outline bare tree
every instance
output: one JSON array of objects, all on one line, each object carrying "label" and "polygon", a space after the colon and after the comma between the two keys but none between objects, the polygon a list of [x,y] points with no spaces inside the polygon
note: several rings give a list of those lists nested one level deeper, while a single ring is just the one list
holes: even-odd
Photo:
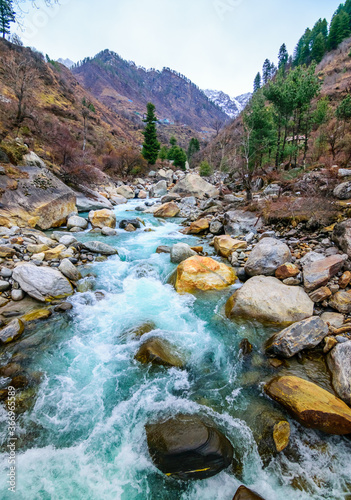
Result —
[{"label": "bare tree", "polygon": [[3,78],[4,83],[12,90],[17,102],[14,120],[15,126],[20,127],[24,119],[28,118],[36,121],[31,111],[34,100],[33,95],[33,91],[39,78],[38,70],[36,69],[31,61],[25,58],[18,58],[13,56],[5,60],[0,58],[0,73]]},{"label": "bare tree", "polygon": [[220,131],[223,127],[224,123],[222,120],[217,119],[213,124],[213,127],[216,132],[215,138],[216,137],[218,136]]}]

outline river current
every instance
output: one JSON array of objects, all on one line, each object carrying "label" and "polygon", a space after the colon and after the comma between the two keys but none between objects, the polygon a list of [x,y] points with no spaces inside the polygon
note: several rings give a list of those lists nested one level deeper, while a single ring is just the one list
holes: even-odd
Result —
[{"label": "river current", "polygon": [[[27,371],[41,373],[41,381],[34,394],[32,408],[18,417],[17,424],[18,435],[16,493],[7,491],[8,454],[4,450],[7,437],[7,412],[0,405],[0,499],[8,500],[231,500],[240,484],[245,484],[269,500],[342,500],[351,499],[351,441],[343,437],[329,436],[302,427],[290,419],[292,434],[288,453],[283,452],[264,467],[249,425],[251,409],[275,405],[263,394],[263,382],[278,374],[262,355],[262,344],[272,331],[249,323],[234,323],[225,318],[222,307],[239,283],[224,291],[203,293],[195,296],[178,294],[167,280],[176,266],[170,263],[169,254],[155,254],[156,247],[183,241],[192,245],[203,244],[202,240],[179,233],[180,220],[163,221],[132,210],[141,202],[132,201],[115,209],[117,220],[141,216],[150,232],[142,228],[131,234],[119,229],[116,237],[104,237],[86,232],[77,234],[78,240],[98,239],[117,248],[119,253],[104,262],[96,262],[84,267],[88,291],[71,296],[72,310],[37,324],[24,335],[22,341],[6,348],[5,357],[21,351]],[[240,477],[229,468],[206,481],[182,482],[166,477],[155,468],[149,455],[144,425],[177,412],[209,416],[232,443],[242,463]],[[134,357],[141,342],[150,336],[158,336],[169,341],[182,351],[187,361],[185,369],[170,369],[140,364]],[[318,374],[318,365],[312,361],[284,368],[304,377],[323,381],[324,373]],[[249,363],[239,354],[239,343],[246,337],[255,347]],[[153,331],[144,334],[141,341],[131,330],[148,323]]]}]

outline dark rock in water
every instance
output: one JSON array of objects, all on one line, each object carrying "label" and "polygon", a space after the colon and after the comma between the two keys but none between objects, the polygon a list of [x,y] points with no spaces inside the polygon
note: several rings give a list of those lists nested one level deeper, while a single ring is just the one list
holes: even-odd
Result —
[{"label": "dark rock in water", "polygon": [[28,378],[26,376],[22,375],[18,375],[11,380],[10,386],[14,387],[16,389],[22,389],[28,386],[30,382]]},{"label": "dark rock in water", "polygon": [[178,367],[180,368],[184,366],[184,362],[176,352],[176,348],[166,340],[155,337],[149,339],[144,343],[141,346],[135,356],[135,359],[142,363],[151,363],[157,365],[171,367]]},{"label": "dark rock in water", "polygon": [[171,247],[164,245],[160,245],[162,246],[157,247],[156,252],[157,254],[166,253],[170,253],[171,251]]},{"label": "dark rock in water", "polygon": [[15,376],[23,371],[22,367],[18,363],[12,362],[0,368],[0,376],[6,378]]},{"label": "dark rock in water", "polygon": [[156,324],[151,321],[150,321],[131,328],[124,332],[123,331],[122,337],[135,337],[139,338],[147,333],[148,333],[156,329]]},{"label": "dark rock in water", "polygon": [[205,479],[213,476],[229,466],[233,458],[233,447],[226,437],[219,431],[213,427],[206,424],[196,416],[177,415],[161,423],[146,425],[147,441],[150,454],[156,467],[171,478],[186,480],[197,479]]},{"label": "dark rock in water", "polygon": [[127,220],[122,220],[119,224],[119,228],[122,229],[127,229],[125,228],[129,225],[132,225],[137,229],[141,228],[141,226],[140,222],[136,219],[125,219]]},{"label": "dark rock in water", "polygon": [[237,491],[234,497],[233,496],[233,500],[264,500],[262,496],[261,496],[249,489],[244,486],[240,486]]},{"label": "dark rock in water", "polygon": [[54,310],[56,312],[64,312],[72,309],[73,307],[73,305],[71,303],[67,302],[63,302],[55,307]]},{"label": "dark rock in water", "polygon": [[320,318],[315,316],[293,324],[293,325],[272,336],[268,341],[266,348],[267,352],[286,358],[290,358],[299,352],[304,349],[310,349],[318,345],[328,334],[329,330],[328,325]]},{"label": "dark rock in water", "polygon": [[244,339],[240,342],[239,347],[239,348],[243,356],[245,356],[249,355],[252,351],[253,347],[251,343],[250,343],[248,339]]}]

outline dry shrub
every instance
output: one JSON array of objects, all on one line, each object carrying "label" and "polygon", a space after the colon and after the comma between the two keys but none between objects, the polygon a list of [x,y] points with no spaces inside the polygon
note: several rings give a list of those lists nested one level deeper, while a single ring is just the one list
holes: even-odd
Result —
[{"label": "dry shrub", "polygon": [[276,224],[278,223],[289,224],[293,222],[308,222],[313,223],[313,228],[328,226],[338,219],[338,211],[333,201],[324,197],[310,196],[297,198],[282,197],[275,201],[268,201],[264,206],[262,210],[262,214],[266,222],[270,224]]},{"label": "dry shrub", "polygon": [[102,170],[113,178],[124,177],[131,175],[137,175],[145,173],[148,165],[145,159],[141,156],[140,152],[134,149],[125,147],[119,150],[110,153],[112,154],[104,155],[102,159]]},{"label": "dry shrub", "polygon": [[87,164],[85,165],[79,165],[69,166],[65,165],[61,168],[63,175],[64,182],[70,185],[77,185],[82,184],[88,187],[98,186],[104,183],[105,177],[103,173],[97,168],[91,165]]}]

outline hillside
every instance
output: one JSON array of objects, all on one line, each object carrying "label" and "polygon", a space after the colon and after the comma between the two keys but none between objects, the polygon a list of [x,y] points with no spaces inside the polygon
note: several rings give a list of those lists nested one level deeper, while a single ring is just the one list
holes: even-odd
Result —
[{"label": "hillside", "polygon": [[92,58],[87,58],[72,70],[78,81],[98,99],[112,110],[134,120],[143,115],[147,102],[152,102],[156,107],[158,118],[166,125],[173,123],[190,127],[199,132],[215,130],[217,122],[229,121],[227,115],[217,106],[195,85],[188,79],[168,68],[164,68],[160,71],[138,67],[132,62],[128,62],[112,51],[105,50]]}]

